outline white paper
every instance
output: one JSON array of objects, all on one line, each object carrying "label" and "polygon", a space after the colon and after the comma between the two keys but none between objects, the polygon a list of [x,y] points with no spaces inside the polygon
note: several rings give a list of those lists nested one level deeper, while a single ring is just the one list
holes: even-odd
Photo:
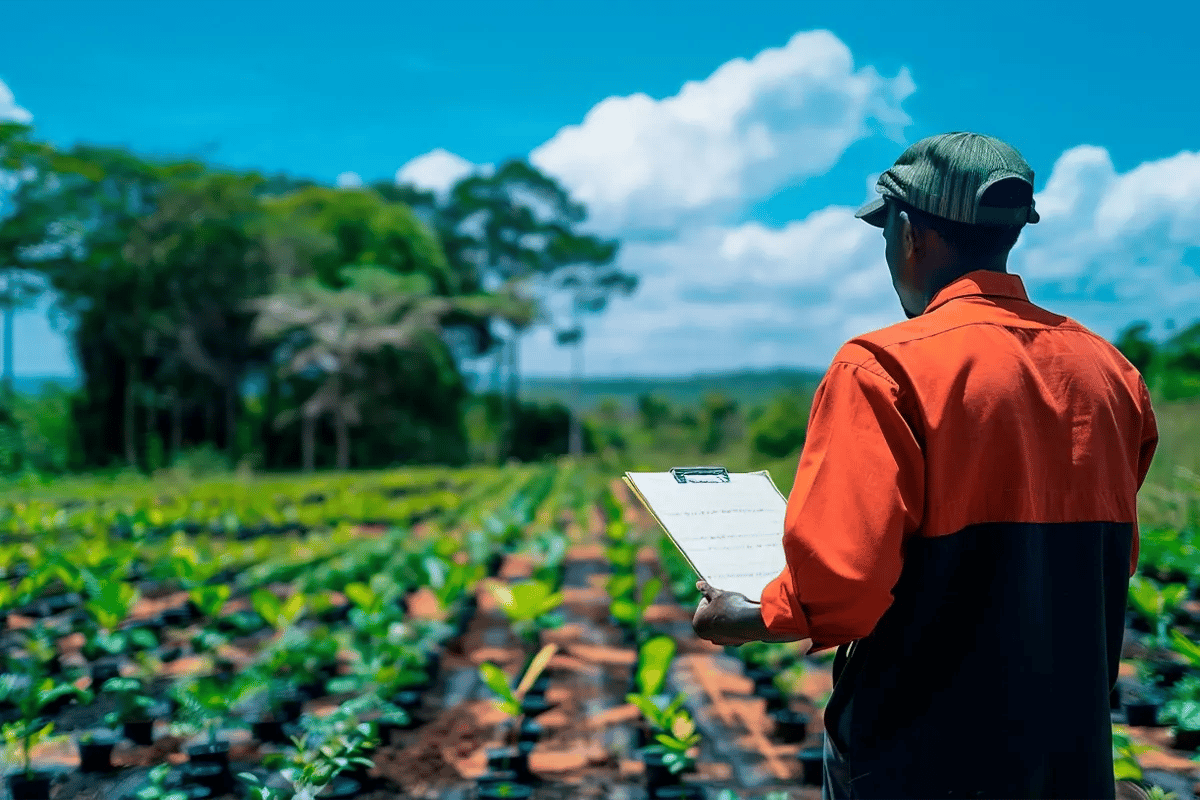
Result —
[{"label": "white paper", "polygon": [[758,603],[763,589],[780,574],[787,564],[782,544],[786,501],[766,472],[729,473],[730,482],[679,483],[671,473],[641,473],[625,473],[668,533],[705,581],[716,588],[739,593]]}]

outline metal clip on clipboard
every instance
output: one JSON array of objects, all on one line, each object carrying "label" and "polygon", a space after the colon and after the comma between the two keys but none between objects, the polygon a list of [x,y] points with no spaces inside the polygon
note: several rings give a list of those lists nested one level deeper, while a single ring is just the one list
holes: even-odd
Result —
[{"label": "metal clip on clipboard", "polygon": [[727,469],[720,467],[681,467],[673,468],[669,471],[678,483],[729,483],[730,479]]}]

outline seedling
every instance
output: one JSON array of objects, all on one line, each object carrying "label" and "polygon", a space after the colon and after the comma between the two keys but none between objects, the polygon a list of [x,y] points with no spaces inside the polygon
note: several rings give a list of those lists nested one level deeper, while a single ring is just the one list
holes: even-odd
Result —
[{"label": "seedling", "polygon": [[561,627],[564,618],[555,611],[563,604],[565,596],[562,592],[555,592],[549,584],[536,580],[529,580],[509,586],[499,581],[490,581],[487,587],[504,611],[514,632],[534,647],[538,645],[541,630]]},{"label": "seedling", "polygon": [[547,644],[536,654],[526,669],[516,688],[511,688],[507,675],[497,665],[485,661],[479,668],[479,672],[484,681],[499,698],[494,702],[495,707],[507,714],[513,721],[512,733],[514,744],[520,733],[522,714],[522,700],[532,685],[546,668],[558,649],[557,644]]},{"label": "seedling", "polygon": [[188,800],[188,794],[181,790],[168,788],[166,784],[170,769],[170,764],[160,764],[150,770],[148,775],[150,783],[138,789],[133,796],[137,800]]},{"label": "seedling", "polygon": [[251,605],[255,612],[270,626],[277,631],[281,631],[295,625],[304,613],[308,601],[302,592],[295,592],[285,601],[281,601],[274,593],[264,589],[260,589],[253,592],[251,596]]},{"label": "seedling", "polygon": [[[640,586],[635,597],[636,577],[632,574],[618,576],[609,582],[608,589],[612,598],[610,605],[610,612],[614,619],[638,641],[646,635],[644,621],[645,613],[654,602],[662,588],[661,580],[652,577]],[[619,591],[622,594],[612,594]]]},{"label": "seedling", "polygon": [[1129,599],[1134,608],[1143,616],[1156,632],[1155,637],[1156,645],[1161,648],[1167,647],[1169,626],[1173,615],[1186,598],[1188,590],[1186,585],[1178,583],[1165,585],[1160,589],[1150,580],[1140,575],[1134,575],[1129,582]]},{"label": "seedling", "polygon": [[231,682],[211,676],[199,676],[174,686],[172,694],[179,703],[178,719],[172,722],[172,734],[193,735],[199,733],[205,733],[208,745],[218,745],[218,731],[220,723],[229,717],[232,707],[254,688],[254,682],[244,673]]},{"label": "seedling", "polygon": [[1165,723],[1184,731],[1200,731],[1200,677],[1189,675],[1180,680],[1171,690],[1167,701],[1163,706],[1160,719]]},{"label": "seedling", "polygon": [[110,726],[128,722],[143,721],[149,718],[150,709],[155,705],[154,699],[147,693],[141,680],[130,677],[115,677],[106,681],[102,688],[103,692],[116,695],[118,700],[118,709],[105,715],[105,722]]},{"label": "seedling", "polygon": [[289,784],[289,789],[281,792],[263,785],[260,779],[251,773],[240,773],[240,777],[249,784],[254,800],[315,800],[321,790],[343,771],[358,766],[371,767],[374,763],[361,755],[379,743],[372,724],[358,719],[363,712],[379,705],[376,698],[367,697],[348,701],[323,720],[309,717],[305,717],[307,736],[292,736],[292,747],[287,753],[267,755],[263,762],[270,767],[281,766],[280,774]]},{"label": "seedling", "polygon": [[3,732],[6,748],[6,756],[9,763],[20,762],[27,777],[33,778],[30,759],[32,749],[40,743],[52,740],[53,723],[43,719],[43,711],[64,697],[73,695],[81,704],[89,703],[94,695],[91,691],[78,688],[72,684],[56,682],[53,678],[37,675],[27,678],[11,674],[2,674],[0,678],[0,700],[12,703],[17,706],[21,715],[20,719],[4,725]]},{"label": "seedling", "polygon": [[1134,744],[1124,727],[1114,725],[1112,734],[1114,770],[1114,780],[1121,780],[1125,779],[1139,781],[1143,779],[1143,772],[1138,758],[1139,754],[1151,751],[1152,747]]}]

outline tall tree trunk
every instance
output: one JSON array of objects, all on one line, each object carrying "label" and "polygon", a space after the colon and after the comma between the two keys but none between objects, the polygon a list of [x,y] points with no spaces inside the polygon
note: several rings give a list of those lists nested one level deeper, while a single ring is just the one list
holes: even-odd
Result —
[{"label": "tall tree trunk", "polygon": [[313,472],[315,467],[315,420],[313,416],[302,412],[302,424],[301,428],[302,442],[302,452],[303,470],[307,473]]},{"label": "tall tree trunk", "polygon": [[124,395],[123,422],[123,430],[125,454],[128,465],[134,468],[138,468],[138,461],[136,427],[136,393],[139,382],[139,370],[138,359],[129,357],[126,361],[126,378]]},{"label": "tall tree trunk", "polygon": [[343,471],[348,470],[350,466],[350,448],[348,426],[345,416],[340,406],[335,406],[333,413],[333,420],[335,429],[336,447],[336,461],[337,469]]},{"label": "tall tree trunk", "polygon": [[519,388],[518,382],[519,364],[518,360],[520,333],[514,332],[508,344],[509,356],[508,383],[507,391],[508,421],[502,454],[502,463],[509,460],[515,450],[519,410],[519,402],[518,398]]},{"label": "tall tree trunk", "polygon": [[350,455],[348,426],[344,406],[345,399],[341,392],[341,375],[336,373],[332,376],[333,384],[333,400],[332,413],[335,432],[336,468],[341,471],[349,469]]},{"label": "tall tree trunk", "polygon": [[207,444],[214,441],[214,420],[212,396],[212,392],[204,392],[203,398],[203,419],[204,443]]},{"label": "tall tree trunk", "polygon": [[170,455],[167,463],[172,464],[178,461],[182,454],[183,436],[183,407],[181,395],[178,387],[172,387],[170,391],[171,419],[170,442]]},{"label": "tall tree trunk", "polygon": [[235,380],[224,388],[224,420],[226,453],[231,463],[236,457],[237,411],[237,384]]},{"label": "tall tree trunk", "polygon": [[570,417],[569,442],[569,454],[573,456],[581,456],[583,449],[582,442],[581,405],[581,376],[583,368],[582,335],[574,344],[574,349],[572,355],[572,397]]}]

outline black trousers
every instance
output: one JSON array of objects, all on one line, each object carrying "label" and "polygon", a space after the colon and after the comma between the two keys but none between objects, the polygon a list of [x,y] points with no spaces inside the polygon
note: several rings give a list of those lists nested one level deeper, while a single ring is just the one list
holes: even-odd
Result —
[{"label": "black trousers", "polygon": [[851,786],[845,759],[833,744],[827,734],[824,741],[822,800],[852,800],[854,796],[851,791]]}]

